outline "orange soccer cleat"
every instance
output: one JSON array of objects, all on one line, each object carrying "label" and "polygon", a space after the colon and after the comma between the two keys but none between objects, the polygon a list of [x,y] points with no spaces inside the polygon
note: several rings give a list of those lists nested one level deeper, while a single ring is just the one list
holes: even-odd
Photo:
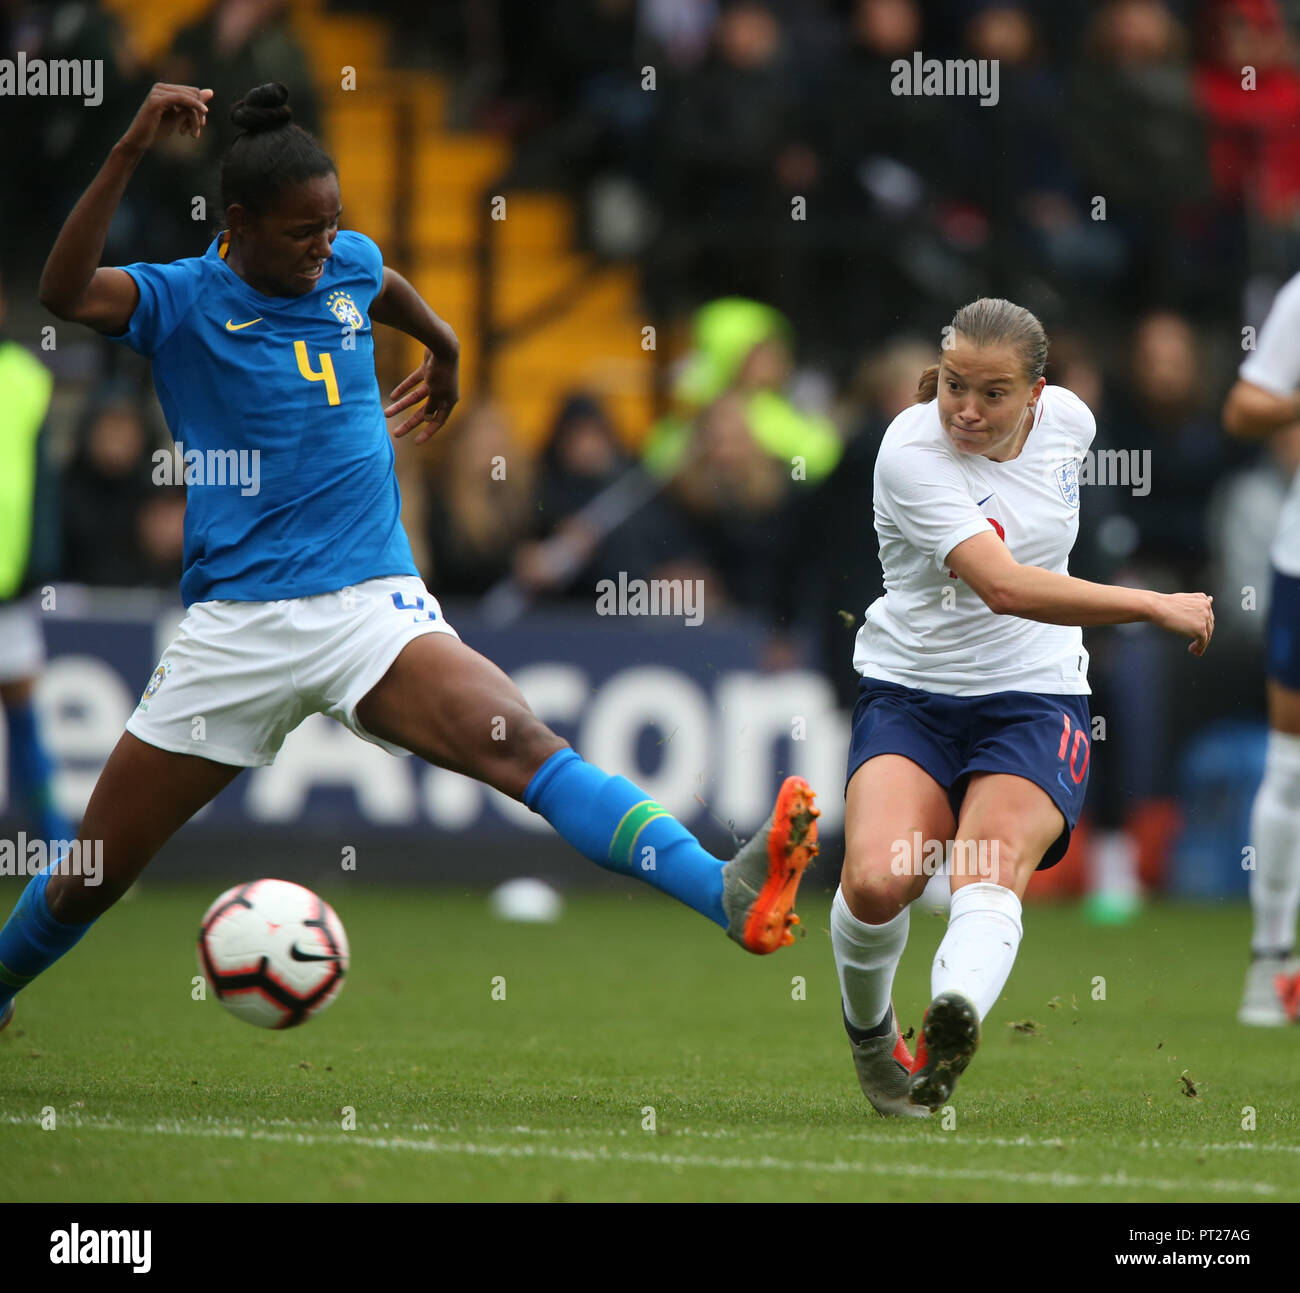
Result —
[{"label": "orange soccer cleat", "polygon": [[773,813],[760,831],[751,838],[723,868],[723,906],[729,922],[727,932],[732,939],[754,954],[768,954],[795,941],[790,928],[800,920],[792,910],[801,876],[818,851],[816,818],[820,815],[814,804],[814,793],[804,778],[793,776],[783,781]]}]

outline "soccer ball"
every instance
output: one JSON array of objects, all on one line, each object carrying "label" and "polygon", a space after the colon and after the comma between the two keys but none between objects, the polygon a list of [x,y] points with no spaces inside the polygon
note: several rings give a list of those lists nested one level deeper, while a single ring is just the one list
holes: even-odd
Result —
[{"label": "soccer ball", "polygon": [[297,884],[273,879],[263,879],[229,888],[209,908],[203,917],[197,943],[199,966],[221,1002],[234,1016],[259,1027],[281,1029],[297,1026],[325,1008],[339,993],[350,961],[346,931],[331,907],[313,892]]}]

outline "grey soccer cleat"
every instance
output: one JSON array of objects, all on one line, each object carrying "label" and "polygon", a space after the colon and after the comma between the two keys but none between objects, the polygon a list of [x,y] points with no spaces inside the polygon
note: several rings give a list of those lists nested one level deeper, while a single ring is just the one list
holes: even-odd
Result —
[{"label": "grey soccer cleat", "polygon": [[792,909],[801,875],[818,852],[815,795],[802,777],[788,777],[782,784],[774,811],[762,828],[723,867],[723,907],[728,920],[727,935],[754,954],[768,954],[795,941],[789,927],[800,922]]},{"label": "grey soccer cleat", "polygon": [[881,1116],[929,1117],[930,1110],[911,1102],[908,1097],[912,1057],[904,1039],[900,1035],[891,1001],[888,1020],[889,1027],[883,1036],[862,1037],[860,1030],[854,1028],[844,1013],[844,1025],[850,1040],[853,1058],[862,1092]]}]

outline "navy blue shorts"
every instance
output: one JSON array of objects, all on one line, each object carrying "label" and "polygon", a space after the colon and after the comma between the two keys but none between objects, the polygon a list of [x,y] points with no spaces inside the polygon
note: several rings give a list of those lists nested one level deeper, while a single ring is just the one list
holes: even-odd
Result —
[{"label": "navy blue shorts", "polygon": [[1091,722],[1086,695],[1047,695],[1010,691],[975,697],[941,695],[864,676],[853,716],[846,785],[861,764],[879,754],[899,754],[912,760],[947,790],[954,818],[958,818],[969,776],[975,772],[1010,773],[1030,780],[1047,793],[1065,818],[1065,829],[1044,856],[1037,869],[1049,869],[1063,857],[1082,808],[1089,774]]},{"label": "navy blue shorts", "polygon": [[1289,576],[1273,569],[1272,590],[1267,627],[1267,658],[1266,669],[1268,678],[1294,690],[1300,690],[1300,578]]}]

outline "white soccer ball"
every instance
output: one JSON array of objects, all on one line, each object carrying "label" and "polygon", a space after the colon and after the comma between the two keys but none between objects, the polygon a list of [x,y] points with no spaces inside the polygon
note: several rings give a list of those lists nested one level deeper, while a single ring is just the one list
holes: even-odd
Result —
[{"label": "white soccer ball", "polygon": [[297,1026],[328,1006],[340,991],[349,963],[349,947],[345,930],[332,908],[315,893],[295,883],[265,878],[227,889],[209,908],[202,919],[198,942],[199,966],[220,1001],[234,1016],[259,1027],[281,1029]]},{"label": "white soccer ball", "polygon": [[551,923],[557,921],[562,911],[563,903],[561,897],[551,886],[540,880],[532,878],[519,878],[504,883],[496,888],[491,895],[491,907],[496,916],[505,920],[530,923]]}]

